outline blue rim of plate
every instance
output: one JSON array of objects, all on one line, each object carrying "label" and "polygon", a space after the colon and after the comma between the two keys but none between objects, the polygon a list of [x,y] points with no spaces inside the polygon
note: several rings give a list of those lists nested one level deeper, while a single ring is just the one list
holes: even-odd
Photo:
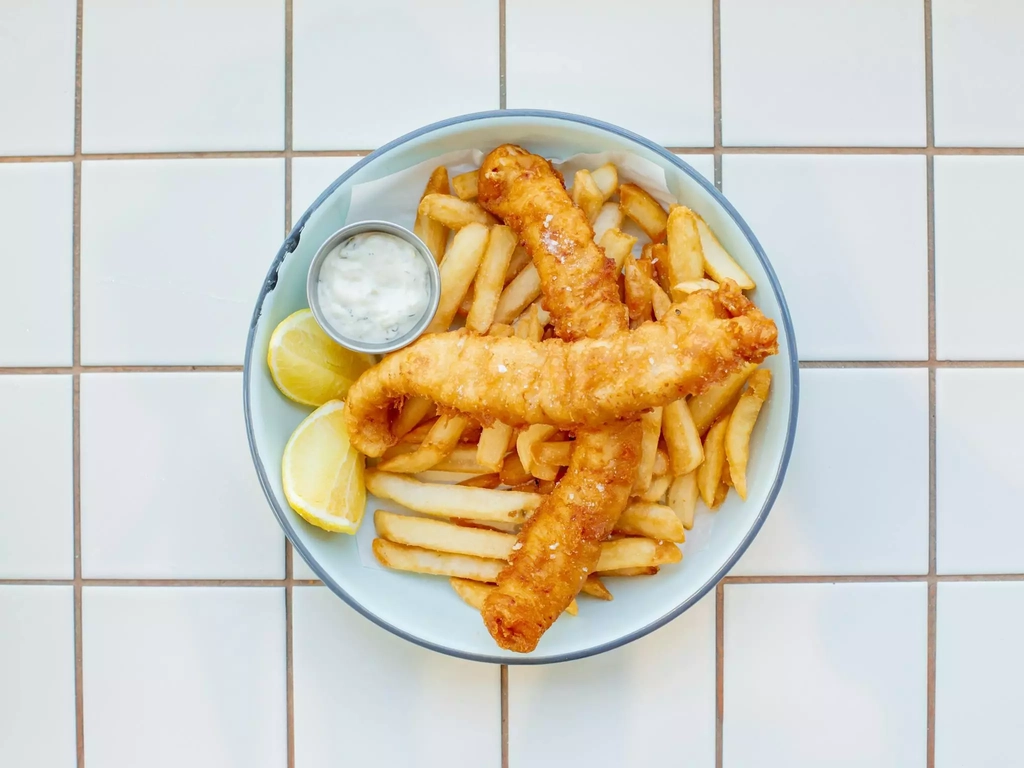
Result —
[{"label": "blue rim of plate", "polygon": [[[473,661],[513,665],[532,665],[556,663],[589,657],[623,646],[652,632],[678,617],[712,590],[727,574],[747,549],[763,525],[780,491],[792,453],[799,407],[799,361],[791,316],[778,278],[762,247],[745,221],[723,195],[707,179],[678,157],[661,146],[624,128],[589,117],[564,112],[530,109],[508,109],[471,113],[450,118],[424,126],[389,142],[363,158],[335,180],[312,204],[293,227],[270,267],[257,300],[247,337],[243,375],[243,403],[249,449],[264,493],[289,541],[325,585],[352,608],[380,627],[416,645],[451,656]],[[382,155],[412,140],[441,129],[468,122],[509,117],[534,117],[566,121],[604,130],[632,141],[650,150],[681,170],[702,186],[733,219],[753,249],[766,273],[780,306],[783,324],[791,352],[791,407],[783,451],[771,488],[753,524],[735,550],[705,584],[686,600],[662,616],[637,629],[614,640],[573,652],[536,658],[529,656],[500,656],[465,652],[419,638],[385,621],[354,599],[324,571],[303,545],[285,511],[277,503],[255,441],[249,392],[252,354],[256,331],[266,297],[276,288],[278,271],[285,257],[297,247],[300,235],[312,213],[339,187],[360,169]]]}]

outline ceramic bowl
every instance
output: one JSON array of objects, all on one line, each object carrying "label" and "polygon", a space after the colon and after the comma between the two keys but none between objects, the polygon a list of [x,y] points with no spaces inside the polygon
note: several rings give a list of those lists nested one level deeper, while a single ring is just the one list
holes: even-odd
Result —
[{"label": "ceramic bowl", "polygon": [[[273,260],[257,300],[248,335],[244,371],[244,410],[249,442],[257,473],[271,508],[298,554],[335,594],[372,621],[409,641],[450,655],[482,661],[531,664],[569,660],[603,652],[637,639],[675,618],[713,589],[742,555],[763,524],[781,487],[791,452],[797,418],[798,360],[791,321],[782,290],[766,255],[740,214],[708,181],[678,157],[650,141],[615,126],[576,115],[532,110],[508,110],[460,116],[421,128],[376,150],[339,177],[303,214]],[[361,532],[356,536],[329,534],[304,522],[289,507],[282,492],[280,467],[283,448],[293,430],[310,411],[284,398],[275,388],[265,364],[269,339],[278,322],[306,305],[306,279],[311,260],[323,243],[346,222],[352,186],[391,174],[454,150],[491,147],[514,142],[548,158],[563,158],[582,152],[629,151],[662,167],[675,198],[701,214],[731,254],[759,285],[750,296],[779,327],[779,354],[765,362],[773,375],[771,396],[762,411],[752,441],[746,502],[731,494],[716,514],[699,507],[694,529],[688,533],[682,563],[664,567],[656,577],[608,579],[615,601],[580,600],[577,617],[562,617],[547,633],[533,653],[521,655],[499,649],[487,632],[479,615],[457,597],[445,578],[387,571],[374,562],[368,546],[373,537],[372,511],[377,508],[399,509],[370,495]]]}]

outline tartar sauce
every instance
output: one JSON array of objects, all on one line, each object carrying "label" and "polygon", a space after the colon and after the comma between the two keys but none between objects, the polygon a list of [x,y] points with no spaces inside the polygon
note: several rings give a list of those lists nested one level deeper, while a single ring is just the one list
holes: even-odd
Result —
[{"label": "tartar sauce", "polygon": [[405,240],[389,234],[373,232],[353,236],[332,249],[322,262],[317,285],[320,307],[328,322],[346,337],[370,343],[388,342],[408,332],[426,311],[430,296],[428,268],[415,248]]}]

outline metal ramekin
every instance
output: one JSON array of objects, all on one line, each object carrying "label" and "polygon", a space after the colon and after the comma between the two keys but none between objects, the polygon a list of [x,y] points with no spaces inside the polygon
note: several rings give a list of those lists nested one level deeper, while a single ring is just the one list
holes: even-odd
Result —
[{"label": "metal ramekin", "polygon": [[[419,337],[431,322],[438,308],[441,291],[441,282],[439,268],[433,256],[423,241],[412,232],[398,225],[386,221],[368,220],[347,225],[333,234],[320,246],[309,267],[306,290],[309,306],[317,322],[326,333],[339,344],[354,351],[371,354],[383,354],[397,350],[409,344]],[[427,308],[423,315],[408,332],[388,342],[370,343],[347,337],[334,328],[323,314],[319,302],[318,283],[321,266],[328,253],[336,246],[354,236],[371,232],[389,234],[402,239],[412,245],[428,267],[428,288],[430,292]]]}]

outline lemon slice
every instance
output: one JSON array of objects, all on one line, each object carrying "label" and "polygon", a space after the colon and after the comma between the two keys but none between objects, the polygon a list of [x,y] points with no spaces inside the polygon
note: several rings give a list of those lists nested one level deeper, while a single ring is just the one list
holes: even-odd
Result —
[{"label": "lemon slice", "polygon": [[348,350],[334,342],[320,327],[309,308],[294,313],[282,321],[273,332],[270,340],[267,360],[271,375],[279,390],[290,399],[306,405],[317,406],[345,396],[354,381],[367,369],[373,365],[373,360],[367,355]]},{"label": "lemon slice", "polygon": [[351,446],[344,420],[344,402],[332,401],[320,407],[299,424],[285,446],[282,462],[282,482],[285,495],[291,507],[308,522],[327,531],[353,533],[357,531],[364,513],[366,493],[364,478],[365,457]]}]

